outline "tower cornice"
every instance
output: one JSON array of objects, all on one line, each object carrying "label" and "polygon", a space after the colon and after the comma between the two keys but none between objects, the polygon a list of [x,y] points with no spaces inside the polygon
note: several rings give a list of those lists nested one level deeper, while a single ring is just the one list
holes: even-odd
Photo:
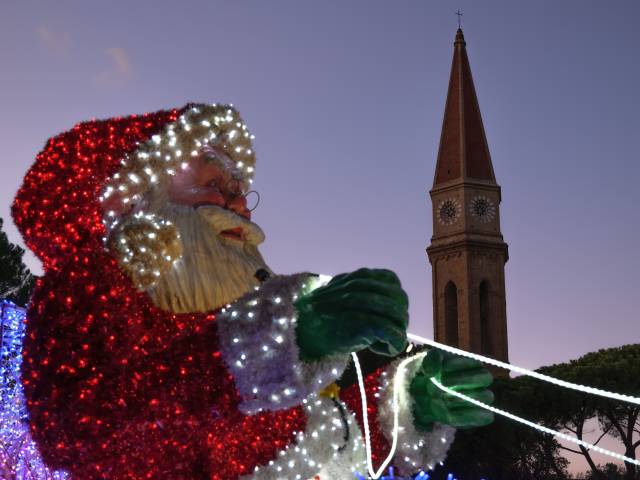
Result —
[{"label": "tower cornice", "polygon": [[492,181],[486,181],[475,179],[470,179],[464,180],[460,179],[456,179],[451,181],[443,183],[433,187],[429,192],[430,196],[431,196],[445,192],[463,189],[479,189],[497,192],[500,200],[501,200],[501,186]]}]

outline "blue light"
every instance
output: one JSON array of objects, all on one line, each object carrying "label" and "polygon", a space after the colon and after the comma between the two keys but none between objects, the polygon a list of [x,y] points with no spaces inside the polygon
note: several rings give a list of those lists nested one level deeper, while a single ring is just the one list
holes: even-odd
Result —
[{"label": "blue light", "polygon": [[45,466],[35,444],[30,435],[27,413],[20,376],[20,369],[22,361],[22,344],[25,328],[25,310],[8,301],[0,300],[0,477],[4,480],[61,480],[70,479],[69,475],[61,471],[52,471]]},{"label": "blue light", "polygon": [[[429,474],[423,471],[420,472],[412,476],[407,477],[403,477],[395,476],[393,467],[390,467],[386,476],[382,476],[379,480],[430,480],[431,478]],[[356,480],[370,480],[370,477],[364,476],[360,473],[356,473]],[[452,472],[447,475],[447,480],[458,480]],[[485,480],[484,478],[480,480]]]}]

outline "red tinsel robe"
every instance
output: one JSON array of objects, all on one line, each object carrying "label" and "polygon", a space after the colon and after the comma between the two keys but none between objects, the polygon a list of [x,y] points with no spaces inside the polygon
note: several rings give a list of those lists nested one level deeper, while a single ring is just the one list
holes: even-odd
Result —
[{"label": "red tinsel robe", "polygon": [[[215,313],[175,314],[156,308],[146,293],[137,291],[104,247],[103,213],[98,198],[106,180],[118,170],[122,157],[181,114],[184,109],[77,124],[73,129],[50,139],[27,174],[13,206],[13,216],[28,245],[44,263],[45,275],[38,282],[28,313],[27,333],[24,342],[23,381],[32,434],[48,466],[69,471],[77,479],[193,479],[236,479],[275,457],[278,451],[291,443],[295,431],[303,431],[307,420],[301,407],[247,416],[238,411],[239,398],[233,379],[223,363],[219,352]],[[374,375],[367,380],[375,459],[387,455],[387,442],[378,431],[375,420],[377,382]],[[356,389],[343,390],[342,397],[360,419],[360,401]]]}]

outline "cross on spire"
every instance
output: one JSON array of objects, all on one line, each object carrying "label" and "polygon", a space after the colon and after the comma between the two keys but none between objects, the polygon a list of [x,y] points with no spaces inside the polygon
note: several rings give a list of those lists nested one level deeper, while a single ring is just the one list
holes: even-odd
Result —
[{"label": "cross on spire", "polygon": [[463,15],[459,8],[455,13],[458,17],[458,25],[460,29],[461,27],[461,18]]}]

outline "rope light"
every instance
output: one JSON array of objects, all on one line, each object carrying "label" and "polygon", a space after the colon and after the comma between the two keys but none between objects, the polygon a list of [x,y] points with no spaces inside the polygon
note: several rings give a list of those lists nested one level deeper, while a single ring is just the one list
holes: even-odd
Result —
[{"label": "rope light", "polygon": [[558,379],[530,370],[503,362],[490,358],[453,347],[410,333],[406,337],[418,343],[424,344],[459,355],[470,358],[505,369],[509,370],[559,386],[570,389],[628,403],[640,405],[640,398],[628,395],[611,392],[593,387],[581,385]]},{"label": "rope light", "polygon": [[419,353],[405,359],[399,364],[394,376],[393,383],[393,420],[392,443],[390,451],[388,455],[377,471],[375,471],[372,460],[369,422],[367,410],[368,410],[365,389],[360,363],[356,353],[351,353],[355,365],[362,404],[363,420],[365,435],[365,443],[367,459],[367,467],[370,475],[373,480],[379,479],[394,456],[397,448],[399,424],[399,400],[398,396],[406,373],[405,368],[408,364],[426,357],[427,353]]},{"label": "rope light", "polygon": [[[409,363],[423,359],[429,353],[423,352],[404,359],[398,366],[393,379],[393,420],[392,443],[390,452],[377,471],[374,468],[372,460],[370,432],[367,410],[367,401],[361,367],[356,353],[351,354],[355,365],[362,404],[363,419],[368,472],[373,480],[379,479],[397,451],[399,423],[399,391],[403,383],[406,372],[405,368]],[[581,392],[600,396],[629,403],[640,405],[640,398],[573,383],[558,379],[530,370],[466,351],[425,338],[415,334],[408,333],[407,337],[417,343],[424,344],[452,353],[512,371],[559,386]],[[511,413],[486,404],[443,385],[433,376],[430,381],[444,392],[473,404],[477,406],[542,432],[559,438],[612,458],[640,466],[640,461],[634,459],[581,440],[576,437],[548,428],[515,415]]]},{"label": "rope light", "polygon": [[594,451],[635,465],[640,466],[640,461],[625,456],[597,446],[579,439],[576,437],[553,430],[517,416],[509,412],[488,405],[443,385],[433,376],[430,381],[443,391],[451,395],[471,403],[477,406],[525,425],[547,434],[552,435]]}]

